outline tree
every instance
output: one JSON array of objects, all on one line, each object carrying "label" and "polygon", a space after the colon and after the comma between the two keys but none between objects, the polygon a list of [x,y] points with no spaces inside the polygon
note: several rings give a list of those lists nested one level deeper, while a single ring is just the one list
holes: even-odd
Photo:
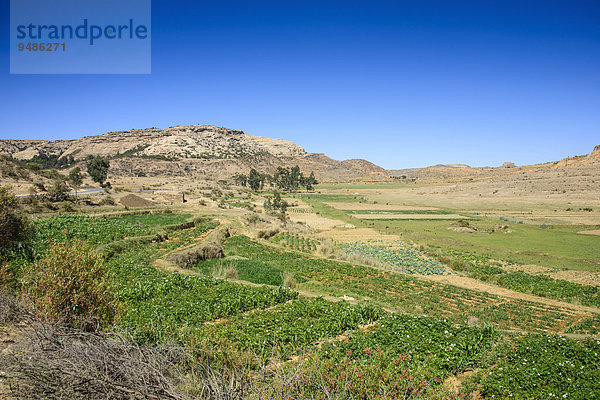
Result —
[{"label": "tree", "polygon": [[314,185],[318,184],[318,182],[315,177],[314,172],[310,172],[312,173],[307,177],[302,176],[301,186],[305,186],[307,191],[311,191],[314,190],[313,184]]},{"label": "tree", "polygon": [[54,181],[53,186],[48,190],[49,199],[54,202],[58,202],[63,201],[68,199],[68,193],[69,189],[63,180],[58,179]]},{"label": "tree", "polygon": [[25,243],[31,232],[31,227],[25,214],[20,210],[16,199],[9,189],[0,187],[0,260],[7,258],[10,251]]},{"label": "tree", "polygon": [[268,212],[277,211],[284,215],[289,205],[286,201],[282,199],[280,193],[276,190],[272,197],[267,197],[263,205],[264,209]]},{"label": "tree", "polygon": [[105,187],[104,183],[107,178],[107,174],[110,164],[108,159],[103,157],[97,156],[87,163],[87,171],[93,181],[99,183],[101,187]]},{"label": "tree", "polygon": [[298,188],[303,177],[299,167],[297,164],[296,166],[292,167],[290,171],[289,178],[289,190],[296,191]]},{"label": "tree", "polygon": [[258,171],[253,168],[250,172],[248,178],[248,184],[253,191],[258,191],[261,187],[263,185],[264,179]]},{"label": "tree", "polygon": [[79,167],[76,167],[70,171],[68,178],[70,184],[75,190],[75,196],[77,196],[77,189],[82,185],[83,181],[83,176]]},{"label": "tree", "polygon": [[236,174],[233,178],[235,183],[240,186],[246,187],[248,181],[248,177],[246,175],[242,174]]}]

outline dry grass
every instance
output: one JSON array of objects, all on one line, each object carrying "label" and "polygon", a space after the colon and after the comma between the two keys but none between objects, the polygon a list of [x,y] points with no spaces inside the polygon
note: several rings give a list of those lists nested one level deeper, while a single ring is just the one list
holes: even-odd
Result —
[{"label": "dry grass", "polygon": [[281,272],[282,281],[282,285],[285,287],[289,288],[294,289],[298,287],[298,283],[293,273],[292,273],[288,271],[285,271]]},{"label": "dry grass", "polygon": [[238,275],[238,271],[233,265],[228,263],[226,264],[218,261],[211,271],[211,276],[216,278],[227,279],[237,279]]},{"label": "dry grass", "polygon": [[318,230],[326,230],[331,229],[335,227],[353,227],[353,226],[342,221],[328,218],[324,217],[320,215],[309,213],[290,213],[289,217],[291,221],[296,222],[301,222],[305,224],[311,228]]},{"label": "dry grass", "polygon": [[600,230],[586,230],[577,232],[579,234],[593,235],[597,235],[600,236]]}]

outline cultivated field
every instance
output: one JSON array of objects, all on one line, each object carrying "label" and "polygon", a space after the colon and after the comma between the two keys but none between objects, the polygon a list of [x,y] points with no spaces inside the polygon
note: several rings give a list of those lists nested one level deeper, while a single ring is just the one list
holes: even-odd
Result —
[{"label": "cultivated field", "polygon": [[[430,189],[381,185],[347,189],[332,184],[311,193],[289,193],[286,199],[292,205],[284,216],[265,213],[261,206],[268,193],[253,193],[246,188],[209,184],[189,189],[183,204],[177,191],[167,191],[160,187],[135,194],[154,202],[151,207],[126,209],[121,205],[85,206],[79,203],[76,210],[60,214],[46,213],[35,219],[34,258],[16,255],[3,266],[8,285],[19,291],[43,281],[32,271],[59,257],[61,246],[88,245],[91,252],[101,258],[111,296],[112,317],[98,316],[102,328],[128,337],[137,347],[179,349],[187,361],[164,361],[167,390],[185,398],[208,398],[205,393],[220,393],[221,398],[438,398],[560,398],[592,399],[600,396],[596,375],[600,367],[600,237],[592,233],[598,226],[577,221],[587,215],[593,219],[597,209],[564,211],[556,215],[574,213],[575,219],[543,219],[554,210],[525,207],[525,199],[506,208],[484,198],[484,204],[413,194]],[[29,378],[21,373],[32,366],[13,361],[16,354],[35,354],[28,330],[38,329],[23,321],[18,329],[5,320],[3,327],[14,331],[0,358],[0,367],[11,372],[10,387],[32,390]],[[47,298],[30,289],[28,298],[42,308]],[[48,377],[47,359],[40,358],[37,377]],[[96,373],[82,367],[74,373],[79,379]],[[117,201],[132,191],[125,185],[114,197]],[[89,195],[90,202],[101,200],[106,194]],[[67,355],[62,355],[68,365],[79,365]],[[122,390],[142,390],[131,383]],[[6,395],[15,392],[4,386]]]}]

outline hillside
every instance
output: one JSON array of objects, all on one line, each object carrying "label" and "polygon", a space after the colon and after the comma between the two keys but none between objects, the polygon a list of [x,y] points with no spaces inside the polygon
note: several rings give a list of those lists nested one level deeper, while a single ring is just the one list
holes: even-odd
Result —
[{"label": "hillside", "polygon": [[141,174],[148,176],[184,176],[224,178],[237,173],[247,173],[250,168],[255,168],[263,172],[272,172],[279,166],[299,165],[303,170],[314,171],[319,179],[332,181],[341,180],[379,180],[388,176],[385,170],[365,160],[336,161],[322,154],[309,154],[300,145],[284,140],[250,135],[242,131],[203,125],[188,125],[163,129],[153,128],[114,132],[72,140],[49,141],[37,140],[0,140],[0,154],[8,154],[19,160],[29,160],[35,157],[55,157],[59,159],[72,158],[77,162],[97,155],[113,158],[111,173],[122,176]]},{"label": "hillside", "polygon": [[409,179],[415,178],[421,182],[434,183],[467,183],[477,181],[484,181],[488,183],[493,183],[499,180],[505,181],[509,187],[526,176],[535,186],[541,184],[556,187],[564,186],[566,182],[562,182],[566,176],[570,177],[569,185],[576,183],[583,177],[583,186],[589,188],[589,180],[600,173],[600,146],[596,146],[592,152],[586,155],[572,157],[557,161],[531,165],[517,166],[507,161],[501,167],[472,167],[462,164],[451,164],[447,165],[441,164],[423,168],[391,170],[386,171],[396,178],[405,177]]}]

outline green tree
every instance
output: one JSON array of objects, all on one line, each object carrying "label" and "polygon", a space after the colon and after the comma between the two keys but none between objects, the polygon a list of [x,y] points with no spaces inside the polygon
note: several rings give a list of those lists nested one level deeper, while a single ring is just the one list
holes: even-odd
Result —
[{"label": "green tree", "polygon": [[264,181],[264,179],[258,171],[253,168],[250,171],[248,178],[248,184],[253,191],[258,191],[261,187]]},{"label": "green tree", "polygon": [[105,187],[104,183],[107,179],[107,175],[110,164],[109,160],[103,157],[97,156],[87,163],[87,171],[93,181],[99,183],[101,187]]},{"label": "green tree", "polygon": [[68,178],[68,180],[70,184],[75,190],[75,196],[77,196],[77,190],[83,183],[83,175],[81,171],[80,167],[76,167],[70,171]]},{"label": "green tree", "polygon": [[0,187],[0,260],[7,259],[10,251],[26,242],[32,230],[27,217],[20,209],[17,200],[8,188],[4,188]]},{"label": "green tree", "polygon": [[54,181],[53,186],[49,189],[48,193],[51,201],[56,202],[63,201],[68,199],[68,193],[69,189],[63,180],[58,179]]},{"label": "green tree", "polygon": [[246,187],[248,181],[248,177],[246,175],[242,174],[236,174],[233,178],[235,183],[240,186]]},{"label": "green tree", "polygon": [[302,174],[298,165],[295,166],[290,169],[289,184],[289,190],[295,191],[298,190],[300,183],[303,178]]},{"label": "green tree", "polygon": [[318,182],[315,177],[314,172],[311,172],[309,176],[310,177],[306,177],[302,176],[301,186],[305,186],[307,191],[311,191],[314,190],[314,185],[318,184]]},{"label": "green tree", "polygon": [[289,205],[286,201],[282,199],[280,193],[277,191],[275,191],[274,195],[266,198],[263,204],[265,211],[270,212],[279,212],[285,214]]}]

